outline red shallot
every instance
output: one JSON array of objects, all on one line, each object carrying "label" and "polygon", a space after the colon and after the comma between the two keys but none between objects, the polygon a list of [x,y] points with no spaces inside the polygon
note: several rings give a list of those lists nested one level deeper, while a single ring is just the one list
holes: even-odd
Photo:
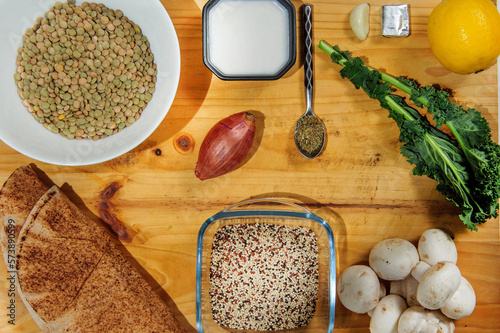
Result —
[{"label": "red shallot", "polygon": [[210,129],[201,145],[197,163],[195,170],[195,174],[200,180],[204,180],[217,177],[225,174],[234,170],[241,164],[248,154],[253,144],[256,129],[255,124],[255,117],[251,113],[245,112],[240,112],[223,119]]}]

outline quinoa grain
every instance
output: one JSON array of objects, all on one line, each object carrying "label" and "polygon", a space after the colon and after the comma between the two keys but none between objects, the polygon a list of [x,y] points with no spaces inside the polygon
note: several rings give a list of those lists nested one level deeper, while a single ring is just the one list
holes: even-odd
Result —
[{"label": "quinoa grain", "polygon": [[314,315],[317,298],[318,284],[318,253],[317,238],[313,231],[307,228],[263,223],[224,226],[216,232],[212,246],[212,253],[210,269],[210,284],[209,293],[213,319],[222,326],[235,329],[264,331],[290,329],[307,325]]}]

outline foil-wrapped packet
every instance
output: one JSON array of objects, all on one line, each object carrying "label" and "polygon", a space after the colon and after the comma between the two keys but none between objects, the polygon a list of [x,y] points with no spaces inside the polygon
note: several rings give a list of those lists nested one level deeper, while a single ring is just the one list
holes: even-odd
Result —
[{"label": "foil-wrapped packet", "polygon": [[404,4],[400,5],[386,5],[382,6],[382,35],[386,37],[406,37],[410,35],[409,9],[408,4]]}]

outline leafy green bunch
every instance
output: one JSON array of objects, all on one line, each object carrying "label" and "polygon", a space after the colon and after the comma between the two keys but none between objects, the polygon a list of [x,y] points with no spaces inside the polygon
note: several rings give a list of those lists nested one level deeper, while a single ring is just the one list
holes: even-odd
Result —
[{"label": "leafy green bunch", "polygon": [[[322,40],[319,45],[320,49],[329,54],[332,60],[343,67],[340,71],[341,77],[349,79],[357,89],[362,88],[370,98],[379,100],[381,106],[389,111],[389,116],[395,120],[400,130],[401,153],[414,165],[413,175],[425,175],[437,181],[437,189],[450,201],[454,202],[462,211],[460,218],[469,230],[478,230],[477,225],[485,222],[489,219],[498,217],[500,190],[500,146],[492,140],[489,124],[479,111],[471,108],[466,109],[451,102],[447,92],[431,86],[422,87],[412,80],[400,77],[396,78],[369,67],[358,57],[352,57],[348,51],[342,51],[336,46],[331,46]],[[426,107],[428,113],[432,113],[435,126],[415,109],[409,106],[402,97],[394,94],[394,87],[410,95],[410,99],[418,108]],[[440,130],[444,125],[450,130],[451,136]]]}]

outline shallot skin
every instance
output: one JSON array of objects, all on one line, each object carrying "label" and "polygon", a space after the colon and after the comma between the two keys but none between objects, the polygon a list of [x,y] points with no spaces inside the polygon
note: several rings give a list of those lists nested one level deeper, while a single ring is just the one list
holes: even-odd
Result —
[{"label": "shallot skin", "polygon": [[197,163],[195,170],[195,175],[201,180],[211,179],[228,173],[236,169],[243,161],[249,153],[254,141],[256,129],[255,124],[255,118],[251,113],[245,112],[240,112],[223,119],[213,126],[207,134],[201,145]]}]

